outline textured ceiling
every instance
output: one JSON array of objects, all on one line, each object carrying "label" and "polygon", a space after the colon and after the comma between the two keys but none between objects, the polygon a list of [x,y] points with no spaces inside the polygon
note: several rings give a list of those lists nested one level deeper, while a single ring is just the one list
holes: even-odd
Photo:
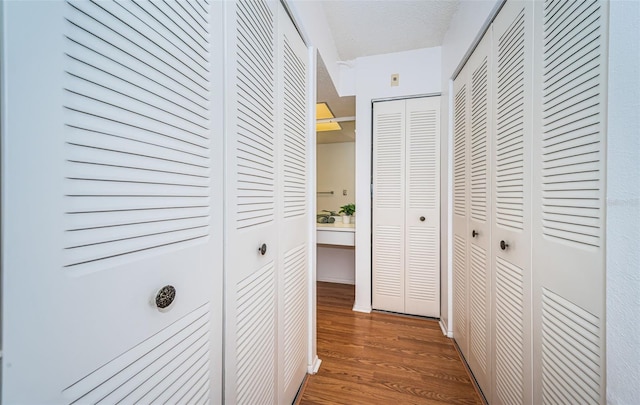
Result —
[{"label": "textured ceiling", "polygon": [[440,46],[447,30],[452,16],[458,8],[458,0],[349,0],[347,1],[326,1],[322,3],[326,14],[329,26],[335,41],[339,57],[343,61],[352,60],[359,57],[390,53],[429,47]]},{"label": "textured ceiling", "polygon": [[[322,4],[334,39],[340,60],[347,61],[366,56],[398,52],[429,47],[440,46],[453,15],[457,9],[459,0],[323,0]],[[318,54],[317,87],[317,101],[327,103],[336,117],[347,117],[355,115],[355,97],[339,97],[320,56]],[[317,132],[317,143],[353,142],[355,138],[355,122],[341,123],[343,131]]]}]

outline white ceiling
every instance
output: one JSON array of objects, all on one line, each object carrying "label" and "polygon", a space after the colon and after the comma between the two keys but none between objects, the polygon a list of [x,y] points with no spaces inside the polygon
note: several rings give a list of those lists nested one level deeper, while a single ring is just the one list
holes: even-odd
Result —
[{"label": "white ceiling", "polygon": [[[459,0],[323,0],[322,4],[334,39],[339,57],[343,62],[361,57],[437,46],[441,45],[451,19],[457,9]],[[336,117],[355,116],[355,97],[339,97],[330,78],[322,59],[318,56],[317,87],[317,102],[326,102]],[[355,138],[355,122],[341,123],[343,131],[317,132],[317,143],[353,142]]]},{"label": "white ceiling", "polygon": [[458,6],[458,0],[349,0],[347,1],[324,1],[323,5],[327,20],[335,42],[340,60],[347,61],[361,57],[437,46],[441,45],[451,19]]}]

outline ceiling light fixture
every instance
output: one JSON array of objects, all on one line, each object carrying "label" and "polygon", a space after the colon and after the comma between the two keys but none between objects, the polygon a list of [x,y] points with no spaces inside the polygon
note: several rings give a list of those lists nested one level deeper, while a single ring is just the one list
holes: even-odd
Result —
[{"label": "ceiling light fixture", "polygon": [[320,123],[316,123],[316,130],[317,132],[330,131],[335,131],[342,130],[342,128],[340,124],[336,122],[324,122]]},{"label": "ceiling light fixture", "polygon": [[342,130],[341,126],[338,122],[332,121],[335,117],[331,110],[326,102],[316,103],[316,132],[333,131],[337,131]]},{"label": "ceiling light fixture", "polygon": [[330,119],[335,117],[331,110],[326,102],[321,102],[316,104],[316,120]]}]

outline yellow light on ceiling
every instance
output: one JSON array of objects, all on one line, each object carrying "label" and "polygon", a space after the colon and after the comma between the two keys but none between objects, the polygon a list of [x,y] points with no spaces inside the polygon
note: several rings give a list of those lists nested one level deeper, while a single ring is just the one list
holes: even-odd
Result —
[{"label": "yellow light on ceiling", "polygon": [[319,120],[325,119],[336,118],[335,117],[325,102],[321,102],[323,103],[317,103],[316,108],[316,119]]},{"label": "yellow light on ceiling", "polygon": [[324,122],[320,123],[316,123],[316,130],[317,132],[330,131],[342,130],[342,128],[338,122]]},{"label": "yellow light on ceiling", "polygon": [[[326,120],[331,119],[335,117],[325,102],[317,103],[316,108],[316,120]],[[316,132],[343,130],[342,129],[341,125],[337,122],[316,122]]]}]

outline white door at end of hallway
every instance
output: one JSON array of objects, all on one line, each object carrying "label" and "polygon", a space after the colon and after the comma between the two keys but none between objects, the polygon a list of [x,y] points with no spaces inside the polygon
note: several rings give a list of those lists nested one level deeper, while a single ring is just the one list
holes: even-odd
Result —
[{"label": "white door at end of hallway", "polygon": [[373,150],[373,239],[372,250],[373,308],[396,312],[435,317],[440,316],[440,272],[439,225],[440,189],[439,168],[440,97],[434,96],[374,103]]}]

